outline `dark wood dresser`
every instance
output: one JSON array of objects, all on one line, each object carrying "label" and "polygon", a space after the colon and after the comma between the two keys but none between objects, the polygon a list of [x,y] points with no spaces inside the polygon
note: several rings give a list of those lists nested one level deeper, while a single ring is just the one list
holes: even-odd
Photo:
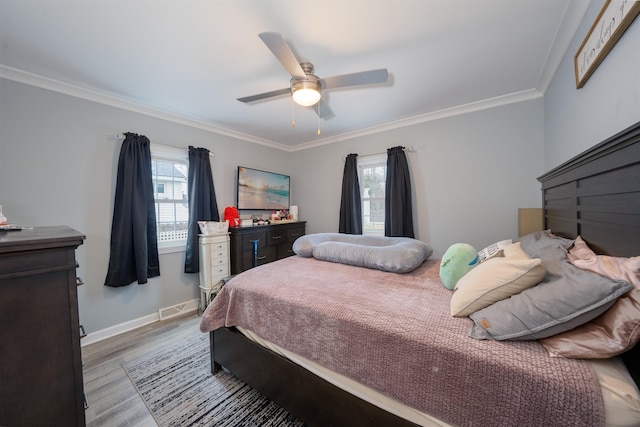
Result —
[{"label": "dark wood dresser", "polygon": [[53,226],[17,231],[0,231],[0,426],[85,426],[81,351],[78,313],[76,263],[75,250],[84,240],[84,235],[66,226]]},{"label": "dark wood dresser", "polygon": [[[230,262],[232,275],[240,273],[253,267],[255,262],[260,265],[275,261],[293,255],[292,245],[297,238],[305,234],[305,221],[257,226],[235,227],[229,227],[230,239]],[[254,241],[257,241],[257,256],[254,256]]]}]

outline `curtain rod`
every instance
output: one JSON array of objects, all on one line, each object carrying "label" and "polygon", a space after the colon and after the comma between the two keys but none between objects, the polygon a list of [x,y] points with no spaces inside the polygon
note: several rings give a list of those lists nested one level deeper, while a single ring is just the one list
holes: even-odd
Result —
[{"label": "curtain rod", "polygon": [[[118,140],[124,140],[126,136],[122,133],[119,133],[115,135],[115,138]],[[211,157],[215,157],[215,153],[211,151],[209,153],[210,158]],[[169,147],[173,148],[184,149],[181,147],[175,147],[171,146]],[[155,144],[158,145],[162,145],[160,144]],[[185,150],[187,150],[186,148]]]},{"label": "curtain rod", "polygon": [[[403,146],[402,149],[403,151],[412,153],[417,151],[417,150],[414,146],[406,147]],[[361,156],[359,155],[357,156],[363,157],[370,156],[374,156],[378,155],[387,154],[387,151],[384,152],[374,153],[362,155]],[[344,161],[345,159],[346,161],[346,157],[344,156],[340,158]]]},{"label": "curtain rod", "polygon": [[[414,152],[416,151],[415,147],[411,146],[407,148],[407,147],[402,146],[402,150],[406,152]],[[377,153],[362,155],[363,156],[371,156],[376,155],[387,154],[387,151],[383,152]]]}]

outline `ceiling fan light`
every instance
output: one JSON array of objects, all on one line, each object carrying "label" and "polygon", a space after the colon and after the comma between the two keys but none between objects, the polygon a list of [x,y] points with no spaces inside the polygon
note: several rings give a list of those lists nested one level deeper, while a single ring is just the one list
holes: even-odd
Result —
[{"label": "ceiling fan light", "polygon": [[311,106],[317,103],[321,98],[321,91],[319,82],[311,80],[301,80],[292,84],[292,96],[294,101],[298,104],[304,106]]},{"label": "ceiling fan light", "polygon": [[296,103],[303,106],[311,106],[317,103],[321,98],[321,94],[317,90],[309,88],[305,88],[297,90],[293,93],[293,98]]}]

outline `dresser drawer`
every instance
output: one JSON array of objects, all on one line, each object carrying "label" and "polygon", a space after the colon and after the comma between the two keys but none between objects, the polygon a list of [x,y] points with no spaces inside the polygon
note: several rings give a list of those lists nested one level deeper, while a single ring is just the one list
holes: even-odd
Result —
[{"label": "dresser drawer", "polygon": [[228,262],[228,258],[227,251],[225,250],[223,251],[213,251],[211,254],[210,259],[209,257],[211,266],[213,266],[223,264],[227,264]]},{"label": "dresser drawer", "polygon": [[228,264],[224,263],[219,265],[211,266],[210,270],[211,278],[211,282],[214,283],[218,282],[220,280],[225,277],[229,276]]},{"label": "dresser drawer", "polygon": [[[277,247],[273,246],[269,246],[259,249],[257,257],[257,265],[262,265],[271,262],[275,261],[277,258]],[[254,256],[253,251],[246,251],[242,253],[243,261],[242,265],[243,271],[252,268],[254,265]]]},{"label": "dresser drawer", "polygon": [[287,240],[289,243],[293,243],[297,238],[305,234],[305,227],[303,226],[299,226],[301,227],[296,227],[288,229],[287,232]]},{"label": "dresser drawer", "polygon": [[17,275],[33,275],[42,274],[51,271],[76,269],[74,249],[43,249],[43,250],[27,252],[17,252],[14,254],[4,254],[0,266],[0,278],[5,275],[13,277]]},{"label": "dresser drawer", "polygon": [[253,233],[248,233],[243,235],[241,239],[241,252],[249,251],[253,250],[254,241],[258,240],[258,248],[264,248],[267,244],[267,232],[255,232]]},{"label": "dresser drawer", "polygon": [[224,255],[226,255],[227,249],[227,242],[217,242],[215,243],[209,244],[210,251],[213,253],[215,252],[219,252],[223,254]]},{"label": "dresser drawer", "polygon": [[267,244],[270,245],[278,245],[286,242],[287,240],[287,230],[277,229],[279,230],[272,230],[267,232],[266,234],[267,240]]},{"label": "dresser drawer", "polygon": [[277,253],[278,259],[286,258],[295,254],[292,248],[292,243],[288,242],[286,243],[278,246],[278,255]]}]

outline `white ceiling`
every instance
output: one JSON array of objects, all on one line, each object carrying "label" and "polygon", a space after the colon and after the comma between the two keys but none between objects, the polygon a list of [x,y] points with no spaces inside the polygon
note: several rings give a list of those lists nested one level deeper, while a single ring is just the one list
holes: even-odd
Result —
[{"label": "white ceiling", "polygon": [[[3,77],[149,113],[287,150],[294,150],[417,122],[452,113],[541,96],[547,88],[591,0],[568,0],[278,1],[259,1],[23,0],[0,0],[0,71]],[[260,32],[280,32],[299,59],[312,62],[319,78],[386,67],[391,75],[388,84],[323,92],[335,116],[321,121],[311,109],[292,105],[289,95],[245,105],[235,98],[288,87],[290,76],[259,37]],[[296,126],[292,128],[292,111]]]}]

